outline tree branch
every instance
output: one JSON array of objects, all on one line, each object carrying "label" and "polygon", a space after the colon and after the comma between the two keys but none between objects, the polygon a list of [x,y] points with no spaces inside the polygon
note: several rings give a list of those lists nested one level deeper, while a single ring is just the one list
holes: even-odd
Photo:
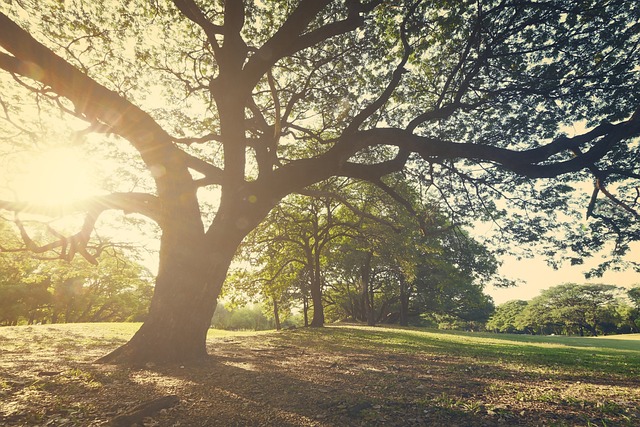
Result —
[{"label": "tree branch", "polygon": [[218,54],[220,47],[215,36],[221,35],[223,31],[222,27],[214,24],[208,20],[199,7],[193,0],[173,0],[173,2],[178,9],[189,19],[203,29],[208,41],[216,55]]},{"label": "tree branch", "polygon": [[160,214],[160,204],[157,197],[143,193],[113,193],[108,195],[92,197],[92,198],[70,204],[53,206],[47,205],[41,205],[32,203],[0,200],[0,209],[16,213],[27,213],[55,217],[59,217],[80,212],[103,211],[111,209],[117,210],[121,210],[125,213],[139,213],[159,223],[161,219]]},{"label": "tree branch", "polygon": [[43,84],[58,94],[70,100],[74,105],[77,112],[83,115],[85,119],[91,122],[99,122],[109,125],[111,131],[130,141],[139,152],[147,165],[163,164],[177,150],[171,143],[171,138],[149,115],[115,92],[108,89],[74,67],[36,40],[5,15],[0,12],[0,45],[14,56],[0,53],[0,68],[30,78]]},{"label": "tree branch", "polygon": [[249,60],[244,68],[250,85],[254,86],[259,80],[278,60],[336,36],[350,32],[363,24],[364,19],[360,14],[369,12],[383,2],[380,0],[374,0],[364,5],[359,1],[351,0],[346,2],[348,10],[348,15],[346,19],[330,23],[304,34],[304,32],[313,19],[329,4],[330,0],[302,0],[297,7],[277,31]]},{"label": "tree branch", "polygon": [[403,49],[403,55],[399,63],[394,70],[390,81],[385,89],[376,100],[360,111],[353,119],[349,125],[342,134],[349,134],[357,131],[364,121],[372,115],[376,111],[383,107],[387,102],[399,84],[403,75],[406,71],[404,68],[413,50],[409,43],[406,32],[406,25],[407,21],[415,11],[419,2],[415,2],[410,9],[404,18],[400,28],[400,37]]},{"label": "tree branch", "polygon": [[[584,134],[571,138],[561,137],[545,145],[533,149],[520,151],[492,146],[469,143],[460,143],[418,136],[401,129],[376,129],[359,132],[350,143],[359,146],[391,145],[417,153],[427,160],[464,158],[497,163],[507,169],[522,175],[533,178],[554,177],[587,168],[605,156],[613,146],[623,140],[640,135],[640,108],[629,120],[614,125],[606,123]],[[545,163],[554,155],[575,149],[588,143],[592,146],[583,153],[568,160]]]}]

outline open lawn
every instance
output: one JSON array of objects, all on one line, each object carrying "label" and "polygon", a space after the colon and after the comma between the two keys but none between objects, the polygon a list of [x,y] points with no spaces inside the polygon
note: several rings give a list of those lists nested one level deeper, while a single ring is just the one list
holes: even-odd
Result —
[{"label": "open lawn", "polygon": [[193,366],[131,368],[91,363],[128,339],[140,325],[132,324],[71,324],[0,328],[0,426],[107,426],[116,416],[129,412],[140,403],[164,396],[177,395],[179,403],[144,420],[144,426],[376,426],[640,426],[640,335],[595,338],[516,336],[335,325],[319,330],[304,329],[264,333],[210,331],[209,358]]}]

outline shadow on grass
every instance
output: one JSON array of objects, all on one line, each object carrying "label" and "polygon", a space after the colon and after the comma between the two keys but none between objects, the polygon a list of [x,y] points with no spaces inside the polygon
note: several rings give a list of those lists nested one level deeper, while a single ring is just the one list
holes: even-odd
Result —
[{"label": "shadow on grass", "polygon": [[[622,385],[618,380],[601,375],[599,384],[572,371],[565,373],[566,362],[557,369],[565,374],[532,372],[536,363],[527,351],[474,343],[462,344],[444,336],[420,336],[411,331],[349,328],[326,328],[322,330],[300,330],[256,336],[218,338],[209,342],[209,358],[191,366],[157,367],[138,369],[89,363],[102,353],[121,342],[110,338],[106,346],[93,338],[74,336],[76,345],[68,341],[69,335],[39,336],[28,354],[21,342],[14,347],[0,353],[0,418],[0,425],[106,425],[110,419],[144,401],[171,394],[180,397],[180,405],[156,415],[149,425],[212,426],[398,426],[590,425],[595,426],[640,425],[640,415],[633,411],[640,401],[637,391],[640,381],[631,379],[624,390],[618,390],[608,406],[599,405],[603,400],[596,385],[606,383],[609,387],[601,393],[613,393],[610,387]],[[590,394],[572,394],[567,391],[579,378]],[[22,336],[25,341],[38,334],[35,330]],[[528,365],[531,369],[518,368],[514,364]],[[501,359],[510,363],[497,363]]]}]

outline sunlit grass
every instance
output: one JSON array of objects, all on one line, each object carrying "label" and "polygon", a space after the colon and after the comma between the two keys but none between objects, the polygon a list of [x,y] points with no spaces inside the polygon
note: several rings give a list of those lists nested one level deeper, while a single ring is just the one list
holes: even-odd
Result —
[{"label": "sunlit grass", "polygon": [[[596,338],[501,335],[406,328],[342,325],[323,328],[300,328],[288,331],[236,331],[208,330],[209,360],[189,366],[134,369],[96,365],[95,360],[127,341],[140,327],[139,323],[96,323],[1,327],[0,332],[0,408],[6,412],[29,411],[36,417],[43,413],[43,407],[67,414],[70,407],[86,418],[91,416],[91,398],[107,393],[121,396],[123,387],[137,387],[139,394],[162,384],[164,394],[178,390],[186,396],[206,390],[207,397],[188,400],[204,401],[210,397],[210,390],[222,387],[237,393],[239,385],[250,384],[248,395],[269,395],[274,388],[270,381],[281,378],[280,389],[315,405],[310,414],[318,413],[320,406],[303,391],[320,389],[325,397],[334,396],[339,408],[336,416],[358,417],[366,425],[382,425],[398,413],[411,412],[416,416],[428,413],[432,419],[440,417],[462,421],[442,425],[493,425],[504,420],[507,425],[605,425],[635,426],[640,416],[636,410],[640,397],[637,386],[640,373],[640,341],[637,336],[625,336]],[[60,408],[40,397],[41,406],[33,405],[35,395],[62,397]],[[529,415],[552,423],[518,424]],[[37,418],[28,418],[29,425],[44,424]],[[551,414],[563,414],[556,424]],[[353,407],[365,404],[354,416]]]},{"label": "sunlit grass", "polygon": [[[79,350],[101,350],[106,353],[110,348],[114,348],[127,342],[140,327],[142,323],[71,323],[67,324],[55,324],[24,326],[6,327],[0,327],[0,347],[4,351],[20,352],[22,348],[25,353],[35,351],[55,349],[61,350],[72,348]],[[266,333],[264,331],[229,331],[210,329],[207,336],[208,340],[237,336],[249,336]]]},{"label": "sunlit grass", "polygon": [[313,339],[320,340],[321,344],[336,348],[345,347],[356,347],[367,351],[384,350],[427,354],[438,356],[456,356],[470,359],[476,363],[494,365],[516,365],[535,370],[548,370],[587,374],[612,374],[632,377],[640,374],[640,343],[636,337],[626,340],[620,337],[615,339],[579,337],[503,335],[432,330],[353,326],[335,326]]},{"label": "sunlit grass", "polygon": [[[263,336],[268,340],[301,343],[310,348],[316,347],[338,353],[358,351],[374,352],[378,351],[411,353],[442,357],[451,356],[468,359],[472,363],[496,366],[524,367],[533,371],[554,371],[578,374],[617,375],[628,377],[640,375],[640,334],[606,337],[596,337],[536,336],[461,332],[404,328],[351,326],[331,326],[321,329],[298,329],[293,333],[269,331],[230,331],[210,329],[207,338],[211,341],[235,337]],[[0,328],[0,343],[4,349],[32,351],[52,345],[61,348],[90,349],[106,351],[124,343],[139,329],[141,323],[89,323],[85,324],[61,324]],[[19,341],[20,337],[29,338],[29,343]]]},{"label": "sunlit grass", "polygon": [[267,331],[240,330],[236,331],[215,329],[209,329],[207,336],[208,340],[217,338],[221,338],[239,336],[252,336],[270,334],[275,332],[273,330]]}]

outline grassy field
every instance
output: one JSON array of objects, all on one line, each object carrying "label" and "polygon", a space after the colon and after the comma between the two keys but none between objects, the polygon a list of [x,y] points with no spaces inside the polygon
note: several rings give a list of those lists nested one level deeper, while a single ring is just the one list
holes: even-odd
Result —
[{"label": "grassy field", "polygon": [[639,426],[640,418],[640,335],[591,338],[501,335],[342,325],[317,330],[301,329],[279,332],[234,332],[210,330],[208,359],[192,366],[134,368],[96,364],[92,361],[124,342],[139,328],[137,324],[68,324],[0,328],[0,426],[89,426],[110,425],[110,421],[145,401],[168,395],[177,395],[181,403],[144,420],[144,426],[252,426],[428,426],[432,425],[461,426]]}]

